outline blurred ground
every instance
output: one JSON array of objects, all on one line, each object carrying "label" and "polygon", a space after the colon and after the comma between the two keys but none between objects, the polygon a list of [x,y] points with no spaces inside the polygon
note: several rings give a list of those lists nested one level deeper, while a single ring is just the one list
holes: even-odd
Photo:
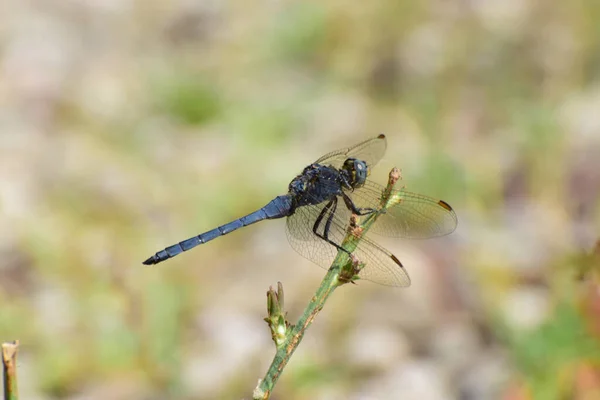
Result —
[{"label": "blurred ground", "polygon": [[600,305],[598,261],[588,256],[600,234],[600,7],[598,2],[493,1],[263,2],[90,0],[80,1],[7,0],[0,9],[0,340],[21,339],[19,382],[22,399],[246,399],[268,366],[274,351],[264,318],[266,289],[278,281],[284,282],[289,317],[295,321],[325,273],[292,251],[285,239],[283,221],[269,221],[246,228],[156,267],[143,267],[141,261],[163,247],[252,211],[286,190],[290,178],[323,153],[386,132],[390,148],[380,168],[383,178],[393,165],[401,168],[408,189],[449,201],[459,216],[458,231],[444,239],[422,242],[382,241],[407,267],[414,285],[402,291],[362,282],[339,289],[314,323],[274,391],[273,399],[592,399],[600,391]]}]

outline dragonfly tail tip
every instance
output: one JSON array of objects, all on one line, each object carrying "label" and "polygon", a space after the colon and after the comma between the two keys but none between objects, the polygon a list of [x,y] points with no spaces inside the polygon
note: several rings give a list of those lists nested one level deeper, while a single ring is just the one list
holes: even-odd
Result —
[{"label": "dragonfly tail tip", "polygon": [[157,259],[156,261],[155,256],[151,256],[151,257],[144,261],[143,264],[146,265],[153,265],[157,263]]}]

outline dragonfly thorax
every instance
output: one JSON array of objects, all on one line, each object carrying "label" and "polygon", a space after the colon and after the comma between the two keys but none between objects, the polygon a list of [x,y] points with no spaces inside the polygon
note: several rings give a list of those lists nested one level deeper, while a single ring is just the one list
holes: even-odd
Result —
[{"label": "dragonfly thorax", "polygon": [[343,172],[333,167],[314,163],[304,169],[303,172],[291,181],[288,188],[290,194],[294,198],[294,207],[312,204],[318,204],[332,199],[332,198],[341,194],[342,187],[347,184],[348,178],[342,176]]},{"label": "dragonfly thorax", "polygon": [[348,158],[344,163],[341,169],[341,174],[345,181],[344,183],[352,188],[357,188],[363,186],[367,178],[369,172],[367,164],[363,161],[355,158]]}]

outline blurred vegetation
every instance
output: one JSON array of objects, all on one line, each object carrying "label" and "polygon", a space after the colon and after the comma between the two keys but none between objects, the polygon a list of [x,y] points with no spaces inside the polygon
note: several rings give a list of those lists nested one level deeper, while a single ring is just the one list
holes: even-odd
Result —
[{"label": "blurred vegetation", "polygon": [[[564,2],[509,1],[505,2],[384,1],[350,4],[337,1],[293,3],[149,2],[68,2],[61,5],[9,0],[0,16],[0,227],[0,340],[20,339],[20,390],[23,398],[246,398],[266,369],[273,351],[267,327],[262,325],[265,289],[278,280],[285,282],[292,313],[303,309],[323,273],[288,248],[281,223],[269,222],[230,235],[157,268],[142,268],[141,261],[156,250],[250,212],[286,190],[289,180],[308,163],[327,152],[385,131],[390,145],[382,168],[401,167],[408,189],[447,200],[459,214],[459,228],[447,241],[418,244],[418,250],[386,243],[405,262],[415,286],[403,292],[362,284],[340,297],[316,324],[276,389],[278,398],[426,398],[427,394],[438,398],[589,399],[600,391],[600,262],[589,254],[600,234],[600,26],[600,8],[595,0]],[[355,329],[377,325],[398,339],[388,343],[395,360],[365,365],[347,361],[365,342],[350,340]],[[451,323],[469,333],[448,362],[433,337],[450,338]]]}]

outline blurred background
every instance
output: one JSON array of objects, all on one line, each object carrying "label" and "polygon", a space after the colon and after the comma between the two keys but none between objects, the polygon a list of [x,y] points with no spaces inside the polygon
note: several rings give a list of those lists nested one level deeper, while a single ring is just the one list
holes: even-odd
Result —
[{"label": "blurred background", "polygon": [[251,212],[286,191],[288,183],[304,166],[328,152],[385,132],[390,146],[379,168],[381,184],[392,166],[401,167],[407,189],[447,201],[460,217],[457,231],[446,238],[420,242],[380,240],[403,261],[414,282],[409,289],[395,289],[364,282],[339,288],[312,325],[276,387],[272,399],[600,399],[600,262],[591,255],[600,233],[600,9],[597,0],[556,2],[528,0],[483,1],[259,1],[7,0],[0,7],[0,341],[20,339],[19,370],[20,396],[27,399],[247,399],[275,353],[265,318],[267,287],[283,281],[289,319],[296,322],[325,272],[294,252],[286,241],[284,220],[268,221],[241,230],[152,268],[140,263],[162,248]]}]

